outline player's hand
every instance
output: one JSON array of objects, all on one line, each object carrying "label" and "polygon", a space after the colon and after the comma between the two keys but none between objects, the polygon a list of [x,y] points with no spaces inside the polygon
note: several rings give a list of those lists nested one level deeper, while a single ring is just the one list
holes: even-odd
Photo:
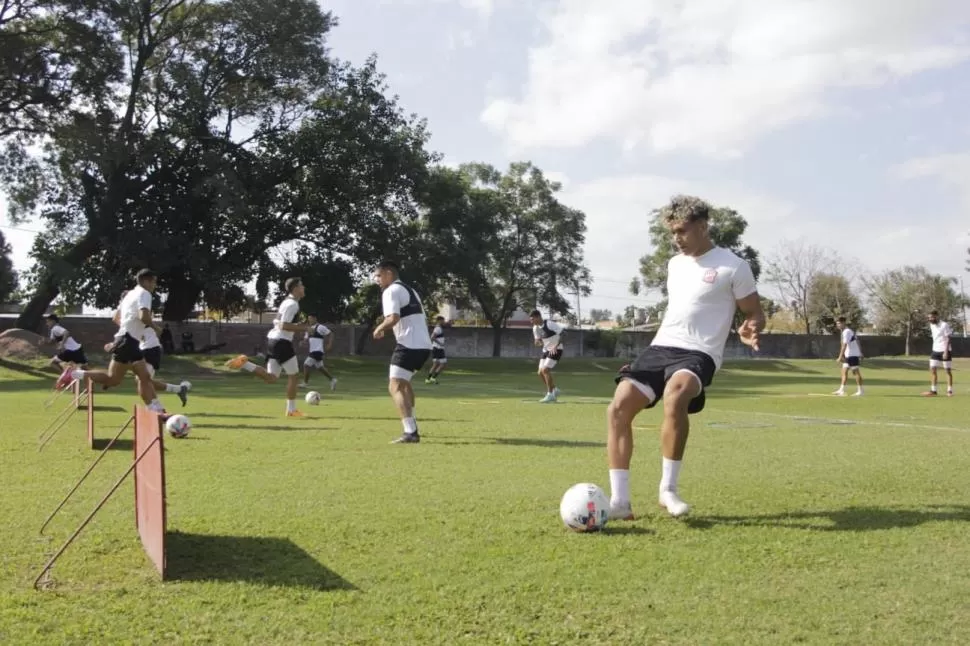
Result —
[{"label": "player's hand", "polygon": [[373,334],[373,338],[378,340],[383,338],[384,336],[384,330],[380,328],[378,328],[374,330]]},{"label": "player's hand", "polygon": [[747,320],[739,327],[738,331],[741,342],[750,347],[756,351],[760,351],[760,331],[759,333],[757,322],[752,320]]},{"label": "player's hand", "polygon": [[112,352],[114,348],[114,344],[113,342],[109,342],[104,345],[103,348],[106,353],[110,353]]}]

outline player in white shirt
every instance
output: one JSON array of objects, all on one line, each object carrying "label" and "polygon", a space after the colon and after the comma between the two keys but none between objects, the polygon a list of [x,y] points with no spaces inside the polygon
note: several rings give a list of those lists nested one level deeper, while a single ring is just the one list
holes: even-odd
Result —
[{"label": "player in white shirt", "polygon": [[250,372],[257,376],[267,383],[275,383],[284,370],[287,375],[287,394],[286,417],[305,417],[295,406],[300,374],[300,368],[294,344],[294,335],[299,332],[308,332],[308,325],[296,322],[300,311],[299,300],[303,298],[305,289],[300,277],[286,279],[284,286],[288,295],[281,303],[272,328],[267,335],[267,360],[265,368],[250,362],[246,355],[240,355],[226,362],[226,366],[232,369]]},{"label": "player in white shirt", "polygon": [[933,344],[930,359],[930,367],[931,381],[930,390],[922,394],[926,396],[937,396],[937,387],[938,379],[937,370],[941,367],[945,370],[947,377],[947,396],[953,396],[952,351],[951,341],[952,329],[948,323],[940,320],[938,311],[932,310],[928,316]]},{"label": "player in white shirt", "polygon": [[629,471],[633,450],[632,420],[644,409],[652,407],[663,397],[664,413],[661,427],[662,471],[658,499],[671,516],[683,516],[690,508],[678,495],[678,480],[689,431],[689,415],[700,412],[705,406],[705,392],[722,362],[724,348],[737,308],[745,314],[745,322],[737,329],[741,341],[757,351],[765,321],[754,279],[748,263],[727,249],[715,246],[709,235],[708,225],[710,206],[698,198],[677,195],[663,210],[664,221],[681,253],[669,260],[667,282],[669,301],[662,323],[651,344],[633,362],[620,370],[613,399],[608,408],[608,449],[611,491],[610,518],[616,520],[633,520],[629,481]]},{"label": "player in white shirt", "polygon": [[560,392],[556,386],[552,375],[552,371],[561,359],[563,352],[562,335],[565,329],[562,325],[554,321],[544,319],[538,309],[530,312],[530,319],[533,325],[533,333],[535,345],[542,348],[542,354],[538,366],[538,374],[546,388],[546,394],[540,403],[557,403]]},{"label": "player in white shirt", "polygon": [[105,346],[105,350],[110,353],[111,358],[107,371],[95,370],[65,370],[56,384],[57,389],[67,388],[74,380],[82,381],[86,379],[103,386],[112,387],[120,384],[129,370],[135,374],[140,396],[149,409],[164,415],[165,411],[157,398],[148,365],[140,348],[140,340],[143,336],[146,328],[152,324],[152,296],[157,284],[157,275],[150,270],[144,269],[137,273],[137,286],[124,295],[113,319],[119,328],[112,342]]},{"label": "player in white shirt", "polygon": [[425,383],[432,384],[438,384],[438,377],[445,368],[448,361],[445,350],[445,336],[444,332],[445,320],[443,316],[436,316],[436,324],[431,333],[432,349],[432,364]]},{"label": "player in white shirt", "polygon": [[51,360],[51,365],[61,367],[69,364],[83,369],[87,367],[88,362],[82,346],[60,323],[59,317],[53,313],[46,317],[46,321],[49,331],[49,342],[57,346],[58,352]]},{"label": "player in white shirt", "polygon": [[386,260],[378,265],[375,278],[382,290],[382,306],[384,318],[372,333],[375,339],[382,339],[388,329],[392,329],[397,344],[390,360],[389,375],[389,392],[399,412],[404,430],[402,434],[394,443],[420,443],[420,435],[414,414],[415,398],[412,382],[413,375],[422,369],[431,354],[432,343],[428,330],[425,311],[418,294],[409,286],[400,281],[398,263]]},{"label": "player in white shirt", "polygon": [[841,339],[839,355],[836,362],[842,364],[840,388],[832,393],[838,396],[844,396],[849,370],[853,372],[857,386],[857,391],[853,396],[863,396],[863,380],[860,367],[863,356],[860,343],[854,330],[848,327],[845,316],[840,316],[837,320],[837,327],[840,331]]},{"label": "player in white shirt", "polygon": [[155,378],[156,373],[160,370],[163,353],[161,343],[158,335],[162,330],[153,323],[146,328],[139,347],[144,357],[156,391],[162,390],[166,392],[176,394],[179,398],[183,407],[187,405],[188,392],[191,388],[191,384],[184,380],[179,384],[166,383]]},{"label": "player in white shirt", "polygon": [[304,341],[309,347],[309,352],[304,362],[304,376],[303,387],[309,387],[311,370],[315,368],[320,370],[330,381],[330,390],[335,391],[337,381],[325,366],[325,355],[332,348],[334,336],[331,330],[326,326],[320,323],[315,315],[307,314],[308,330]]}]

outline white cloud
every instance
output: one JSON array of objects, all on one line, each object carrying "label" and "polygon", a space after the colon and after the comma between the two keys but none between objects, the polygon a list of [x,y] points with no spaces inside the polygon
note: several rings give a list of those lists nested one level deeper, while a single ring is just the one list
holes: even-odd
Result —
[{"label": "white cloud", "polygon": [[603,138],[627,147],[645,143],[655,151],[683,150],[713,156],[737,156],[754,138],[790,123],[817,117],[833,109],[827,91],[840,88],[872,86],[927,70],[948,67],[970,57],[970,44],[951,36],[970,21],[970,4],[962,0],[785,0],[692,0],[681,4],[672,2],[555,0],[553,9],[541,18],[549,40],[529,51],[527,81],[520,97],[493,96],[480,116],[491,130],[501,133],[515,152],[540,147],[577,147]]},{"label": "white cloud", "polygon": [[487,20],[492,16],[496,8],[496,4],[506,0],[378,0],[383,4],[412,5],[441,4],[457,4],[464,9],[474,13],[483,19]]}]

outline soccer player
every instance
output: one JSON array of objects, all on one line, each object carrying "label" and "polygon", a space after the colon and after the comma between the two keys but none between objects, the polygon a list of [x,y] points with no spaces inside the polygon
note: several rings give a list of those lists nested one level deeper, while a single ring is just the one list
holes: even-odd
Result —
[{"label": "soccer player", "polygon": [[438,377],[445,368],[447,363],[447,359],[444,346],[445,342],[445,335],[443,329],[445,322],[444,316],[437,316],[435,326],[431,333],[432,351],[432,364],[427,378],[425,383],[432,384],[438,384]]},{"label": "soccer player", "polygon": [[929,391],[923,393],[924,396],[937,396],[937,388],[938,378],[937,371],[940,366],[945,370],[947,377],[947,396],[953,396],[952,352],[951,343],[952,329],[948,323],[940,320],[938,311],[932,310],[928,316],[933,344],[929,363],[930,367],[931,383]]},{"label": "soccer player", "polygon": [[143,355],[155,389],[176,394],[179,398],[183,407],[187,405],[188,391],[191,387],[186,380],[177,385],[168,383],[155,379],[155,375],[160,369],[163,352],[161,343],[158,334],[159,330],[153,324],[146,327],[139,347]]},{"label": "soccer player", "polygon": [[533,325],[534,345],[544,348],[538,366],[538,375],[545,385],[547,392],[541,403],[553,403],[557,401],[560,391],[556,386],[552,375],[552,371],[561,359],[563,352],[562,335],[565,328],[554,321],[544,319],[538,310],[533,310],[530,314],[530,319]]},{"label": "soccer player", "polygon": [[140,347],[140,340],[144,334],[146,327],[152,324],[152,296],[157,284],[157,275],[149,269],[143,269],[136,275],[138,285],[124,295],[114,317],[119,328],[112,342],[105,346],[111,357],[107,371],[96,370],[66,369],[54,386],[59,389],[67,388],[74,380],[88,380],[103,386],[112,387],[120,384],[129,370],[137,377],[139,394],[149,409],[164,415],[165,411],[157,397],[148,367]]},{"label": "soccer player", "polygon": [[372,333],[375,339],[382,339],[388,329],[392,329],[397,344],[390,360],[389,375],[389,393],[399,412],[404,431],[393,443],[420,443],[420,436],[418,426],[414,416],[415,396],[411,381],[415,373],[421,370],[431,353],[432,343],[428,330],[425,311],[418,294],[399,279],[399,267],[394,261],[384,260],[377,266],[376,279],[382,290],[382,306],[384,318]]},{"label": "soccer player", "polygon": [[271,331],[267,335],[267,360],[265,368],[250,362],[246,355],[240,355],[226,362],[226,366],[232,369],[250,372],[270,384],[275,383],[284,370],[287,375],[287,390],[286,417],[305,417],[295,406],[300,374],[300,369],[293,341],[296,332],[309,332],[309,325],[295,323],[300,310],[299,300],[303,298],[305,289],[301,279],[297,277],[287,278],[284,285],[288,296],[281,302]]},{"label": "soccer player", "polygon": [[62,367],[69,364],[79,368],[87,368],[88,362],[82,346],[60,323],[59,316],[51,314],[46,317],[46,321],[49,331],[49,342],[57,345],[58,353],[49,361],[52,366]]},{"label": "soccer player", "polygon": [[307,314],[308,328],[305,341],[309,346],[309,353],[304,362],[304,380],[301,387],[309,387],[310,375],[313,368],[319,369],[330,382],[331,391],[335,390],[337,381],[325,366],[325,355],[332,348],[334,336],[329,328],[319,322],[315,315]]},{"label": "soccer player", "polygon": [[837,362],[842,364],[840,387],[833,394],[839,396],[844,396],[849,370],[853,372],[857,386],[857,392],[852,396],[863,396],[863,380],[860,365],[863,357],[860,344],[854,330],[848,327],[845,316],[840,316],[837,320],[837,326],[841,334],[840,350]]},{"label": "soccer player", "polygon": [[689,432],[689,415],[699,413],[705,406],[705,392],[722,362],[724,348],[737,307],[746,317],[738,332],[742,342],[758,351],[759,335],[766,322],[749,264],[727,249],[716,246],[710,238],[708,224],[711,206],[696,197],[675,196],[663,210],[663,220],[680,252],[669,260],[667,282],[669,302],[660,327],[650,346],[618,373],[614,396],[607,411],[609,475],[611,488],[610,519],[633,520],[629,481],[629,471],[633,448],[632,420],[644,409],[653,407],[662,397],[665,401],[661,426],[662,472],[659,488],[659,503],[674,517],[688,514],[689,506],[678,496],[678,480]]}]

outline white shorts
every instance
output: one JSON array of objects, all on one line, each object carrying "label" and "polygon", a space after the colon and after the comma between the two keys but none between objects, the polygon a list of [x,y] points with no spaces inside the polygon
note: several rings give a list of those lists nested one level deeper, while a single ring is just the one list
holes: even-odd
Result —
[{"label": "white shorts", "polygon": [[556,367],[558,361],[554,359],[550,358],[543,358],[545,359],[540,359],[539,364],[539,369],[545,368],[550,370]]},{"label": "white shorts", "polygon": [[284,370],[288,376],[300,375],[300,369],[297,357],[293,356],[282,364],[280,364],[275,358],[270,358],[267,360],[266,367],[267,372],[278,378]]},{"label": "white shorts", "polygon": [[937,368],[952,369],[952,361],[946,361],[934,359],[930,359],[929,364],[930,368]]},{"label": "white shorts", "polygon": [[398,379],[410,382],[412,380],[414,373],[413,371],[409,371],[399,366],[391,364],[389,368],[389,379]]},{"label": "white shorts", "polygon": [[304,366],[311,368],[321,368],[325,365],[323,360],[319,360],[308,356],[304,362]]}]

